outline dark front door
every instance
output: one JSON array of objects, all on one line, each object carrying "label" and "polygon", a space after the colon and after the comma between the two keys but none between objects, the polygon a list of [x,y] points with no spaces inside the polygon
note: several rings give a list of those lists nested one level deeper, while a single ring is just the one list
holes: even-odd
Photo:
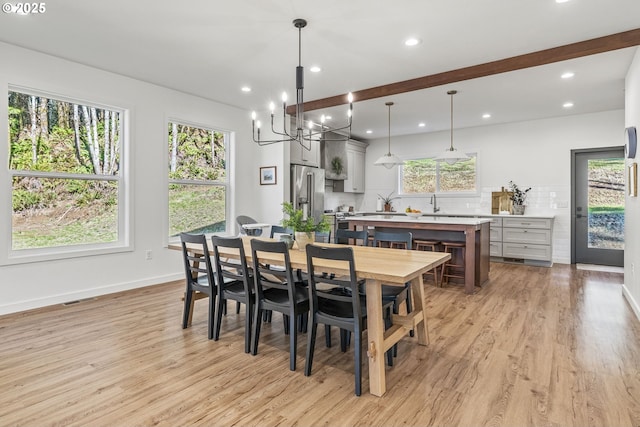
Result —
[{"label": "dark front door", "polygon": [[572,151],[573,169],[573,201],[572,208],[573,262],[615,266],[623,266],[624,250],[624,214],[625,192],[625,173],[624,152],[622,148],[601,149]]}]

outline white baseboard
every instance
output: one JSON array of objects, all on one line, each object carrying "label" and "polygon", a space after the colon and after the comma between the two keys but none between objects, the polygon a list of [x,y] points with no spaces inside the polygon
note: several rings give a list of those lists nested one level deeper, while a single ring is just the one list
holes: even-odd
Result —
[{"label": "white baseboard", "polygon": [[184,278],[184,273],[180,274],[174,274],[162,276],[151,277],[136,281],[116,284],[74,292],[21,301],[4,305],[0,305],[0,315],[4,315],[48,306],[95,297],[157,284],[178,280]]},{"label": "white baseboard", "polygon": [[637,318],[640,322],[640,306],[637,301],[633,298],[633,296],[626,286],[623,283],[622,288],[622,292],[627,301],[631,307]]}]

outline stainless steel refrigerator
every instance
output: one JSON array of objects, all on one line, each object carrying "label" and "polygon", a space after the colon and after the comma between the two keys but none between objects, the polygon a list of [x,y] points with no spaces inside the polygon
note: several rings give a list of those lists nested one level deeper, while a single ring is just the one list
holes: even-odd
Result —
[{"label": "stainless steel refrigerator", "polygon": [[325,170],[319,168],[300,165],[291,165],[291,201],[296,209],[302,209],[304,213],[305,218],[313,216],[316,222],[322,218],[324,211]]}]

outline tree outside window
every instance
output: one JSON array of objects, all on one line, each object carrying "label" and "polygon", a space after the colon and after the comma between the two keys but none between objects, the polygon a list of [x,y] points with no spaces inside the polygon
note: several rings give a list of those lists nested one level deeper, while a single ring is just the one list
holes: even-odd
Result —
[{"label": "tree outside window", "polygon": [[400,190],[400,194],[446,193],[467,193],[476,191],[476,156],[472,154],[470,159],[465,161],[459,161],[453,164],[449,164],[445,162],[439,162],[432,158],[427,158],[406,160],[401,167]]},{"label": "tree outside window", "polygon": [[124,241],[124,199],[122,194],[123,178],[121,171],[123,111],[56,99],[41,94],[9,91],[8,97],[9,125],[9,174],[11,178],[12,204],[11,251],[18,251],[84,245],[96,246]]},{"label": "tree outside window", "polygon": [[175,239],[181,232],[198,233],[207,233],[226,231],[226,196],[228,184],[227,175],[227,148],[228,134],[211,129],[174,122],[168,122],[169,194],[168,204],[169,212],[169,239]]}]

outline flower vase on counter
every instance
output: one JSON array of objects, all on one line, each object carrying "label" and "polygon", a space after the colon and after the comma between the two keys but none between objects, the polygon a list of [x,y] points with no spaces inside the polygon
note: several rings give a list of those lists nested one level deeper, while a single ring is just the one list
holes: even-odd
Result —
[{"label": "flower vase on counter", "polygon": [[514,204],[512,208],[513,214],[514,215],[524,215],[525,210],[525,206],[523,205],[516,205]]},{"label": "flower vase on counter", "polygon": [[525,207],[525,202],[527,198],[528,193],[531,189],[531,187],[524,190],[522,190],[512,181],[509,182],[510,194],[510,199],[512,202],[512,214],[517,215],[524,215]]}]

